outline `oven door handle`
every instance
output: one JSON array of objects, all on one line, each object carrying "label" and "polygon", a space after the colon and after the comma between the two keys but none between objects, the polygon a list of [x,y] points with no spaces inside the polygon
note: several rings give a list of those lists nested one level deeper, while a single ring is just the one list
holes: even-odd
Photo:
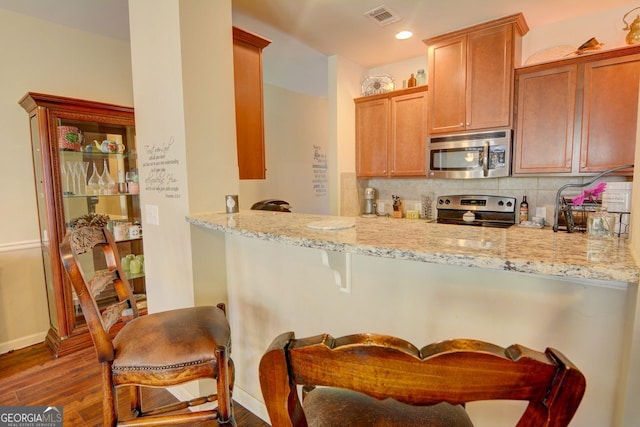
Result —
[{"label": "oven door handle", "polygon": [[489,145],[490,147],[489,141],[484,141],[483,158],[483,173],[484,177],[488,177],[489,175]]}]

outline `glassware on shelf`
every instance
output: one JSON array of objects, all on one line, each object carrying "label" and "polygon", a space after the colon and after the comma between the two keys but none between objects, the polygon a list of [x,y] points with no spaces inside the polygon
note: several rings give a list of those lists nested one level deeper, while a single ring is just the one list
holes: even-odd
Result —
[{"label": "glassware on shelf", "polygon": [[107,160],[105,159],[103,162],[103,171],[101,177],[103,184],[103,190],[102,194],[117,194],[117,185],[112,177],[108,168]]},{"label": "glassware on shelf", "polygon": [[139,178],[137,172],[137,170],[133,169],[133,170],[126,172],[126,180],[127,184],[128,192],[132,194],[139,194]]},{"label": "glassware on shelf", "polygon": [[88,194],[87,187],[87,178],[89,162],[77,162],[77,166],[79,173],[78,175],[79,189],[78,189],[80,193],[85,195]]},{"label": "glassware on shelf", "polygon": [[101,187],[100,185],[100,181],[101,179],[97,172],[95,161],[93,163],[93,171],[91,175],[91,176],[87,182],[87,186],[89,191],[89,194],[93,195],[97,195],[100,194]]},{"label": "glassware on shelf", "polygon": [[71,192],[71,186],[69,180],[71,174],[68,170],[68,169],[65,165],[61,163],[60,167],[63,181],[62,185],[63,195],[69,195]]},{"label": "glassware on shelf", "polygon": [[126,194],[127,192],[127,185],[125,179],[125,174],[123,170],[119,170],[118,173],[118,192],[122,194]]},{"label": "glassware on shelf", "polygon": [[76,179],[79,173],[76,167],[76,162],[70,161],[66,161],[67,167],[67,178],[71,177],[71,185],[67,184],[68,186],[69,191],[73,194],[78,194],[79,190],[77,187]]}]

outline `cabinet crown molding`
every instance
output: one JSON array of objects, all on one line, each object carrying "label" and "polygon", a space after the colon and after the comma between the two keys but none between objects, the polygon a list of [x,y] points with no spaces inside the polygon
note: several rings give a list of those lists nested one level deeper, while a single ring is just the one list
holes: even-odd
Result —
[{"label": "cabinet crown molding", "polygon": [[426,45],[431,45],[437,43],[443,39],[460,36],[473,32],[510,24],[513,24],[517,32],[521,36],[523,36],[530,30],[522,12],[512,15],[464,28],[423,40]]}]

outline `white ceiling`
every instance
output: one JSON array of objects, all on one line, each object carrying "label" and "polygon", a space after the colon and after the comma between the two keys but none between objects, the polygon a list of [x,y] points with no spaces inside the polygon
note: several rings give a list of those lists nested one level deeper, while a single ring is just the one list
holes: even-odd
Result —
[{"label": "white ceiling", "polygon": [[[596,13],[600,11],[629,5],[629,9],[638,5],[628,0],[231,0],[234,11],[264,22],[292,36],[325,55],[337,54],[368,68],[415,57],[425,53],[423,39],[464,27],[519,12],[523,12],[531,29],[572,17]],[[57,23],[119,39],[128,40],[128,0],[0,0],[0,7]],[[366,17],[364,13],[383,5],[402,18],[398,22],[382,27]],[[401,41],[395,40],[393,35],[403,29],[410,29],[415,35],[412,39]]]}]

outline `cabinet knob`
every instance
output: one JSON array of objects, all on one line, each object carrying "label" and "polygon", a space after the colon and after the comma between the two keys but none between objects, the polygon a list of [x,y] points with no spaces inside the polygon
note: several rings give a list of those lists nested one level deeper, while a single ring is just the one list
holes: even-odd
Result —
[{"label": "cabinet knob", "polygon": [[470,126],[471,124],[472,123],[468,122],[467,121],[466,126]]},{"label": "cabinet knob", "polygon": [[460,127],[463,127],[464,125],[463,121],[462,123],[461,121],[459,124]]}]

